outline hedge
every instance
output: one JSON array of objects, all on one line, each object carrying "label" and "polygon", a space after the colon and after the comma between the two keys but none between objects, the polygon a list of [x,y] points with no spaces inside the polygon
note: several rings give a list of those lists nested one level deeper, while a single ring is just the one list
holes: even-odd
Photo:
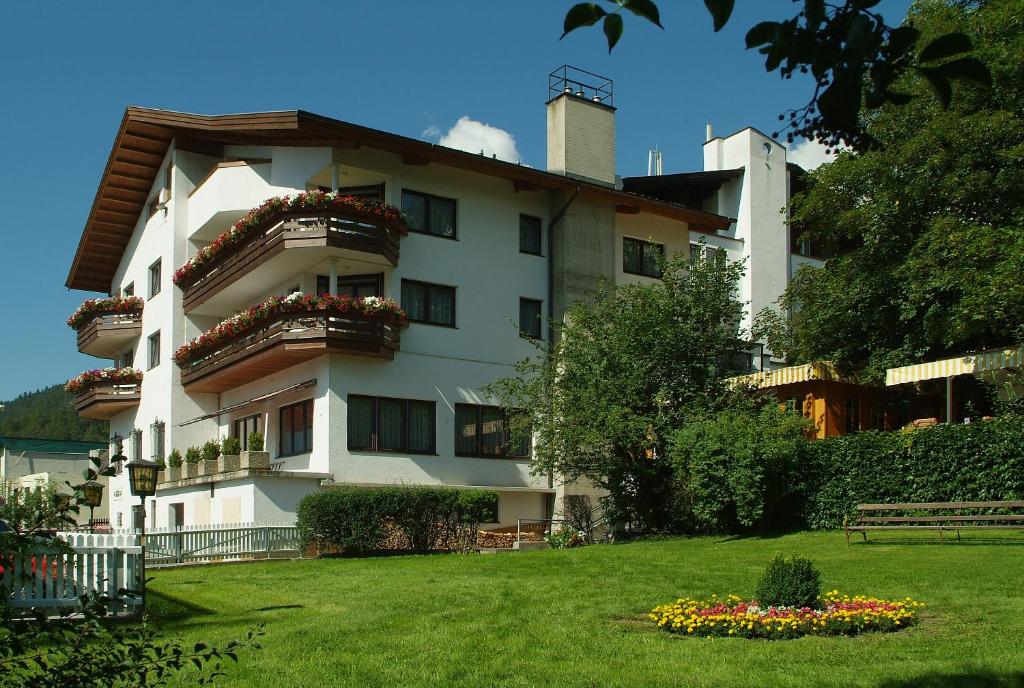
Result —
[{"label": "hedge", "polygon": [[806,465],[810,482],[805,510],[807,526],[819,529],[838,528],[859,503],[1024,500],[1024,416],[1004,416],[993,420],[963,425],[941,425],[930,428],[892,432],[871,431],[815,441],[806,446]]},{"label": "hedge", "polygon": [[445,487],[366,487],[338,486],[311,493],[300,500],[297,511],[297,522],[304,545],[314,543],[338,548],[345,553],[358,554],[393,549],[428,551],[444,549],[463,549],[473,542],[480,523],[496,521],[497,492],[485,490],[463,490]]}]

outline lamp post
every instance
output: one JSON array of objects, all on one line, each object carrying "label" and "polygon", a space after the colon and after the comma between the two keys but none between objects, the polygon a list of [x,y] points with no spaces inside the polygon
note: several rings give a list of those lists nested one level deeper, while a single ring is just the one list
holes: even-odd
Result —
[{"label": "lamp post", "polygon": [[90,509],[89,529],[90,533],[94,533],[94,509],[101,505],[104,486],[99,482],[94,480],[90,480],[81,485],[85,503]]},{"label": "lamp post", "polygon": [[127,464],[129,475],[131,494],[140,498],[141,513],[140,546],[141,550],[140,567],[140,591],[142,595],[142,613],[145,614],[146,598],[145,556],[146,552],[145,529],[145,498],[155,495],[159,466],[156,462],[137,459]]}]

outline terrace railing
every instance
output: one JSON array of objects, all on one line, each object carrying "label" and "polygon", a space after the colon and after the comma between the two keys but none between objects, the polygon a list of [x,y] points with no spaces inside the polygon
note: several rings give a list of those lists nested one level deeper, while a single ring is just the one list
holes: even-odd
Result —
[{"label": "terrace railing", "polygon": [[[192,562],[228,561],[246,559],[298,557],[301,552],[299,531],[296,525],[260,525],[249,523],[146,529],[146,564],[170,564]],[[91,536],[102,542],[106,541],[117,542],[138,540],[135,531],[127,530],[108,535]],[[90,539],[88,534],[74,533],[69,536]]]}]

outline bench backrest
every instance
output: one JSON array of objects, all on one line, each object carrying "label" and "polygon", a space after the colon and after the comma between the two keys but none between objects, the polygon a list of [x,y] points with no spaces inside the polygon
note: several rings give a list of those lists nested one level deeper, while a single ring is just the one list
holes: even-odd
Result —
[{"label": "bench backrest", "polygon": [[947,502],[913,503],[871,504],[860,504],[855,508],[859,512],[868,512],[902,510],[930,510],[981,509],[1024,509],[1024,501],[989,501],[987,502]]}]

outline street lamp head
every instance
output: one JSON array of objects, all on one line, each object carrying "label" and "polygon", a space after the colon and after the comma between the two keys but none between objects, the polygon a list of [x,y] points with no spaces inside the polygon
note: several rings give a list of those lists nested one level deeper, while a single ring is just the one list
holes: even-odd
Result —
[{"label": "street lamp head", "polygon": [[137,497],[149,497],[155,494],[159,468],[161,467],[156,462],[141,460],[136,460],[127,464],[127,468],[129,472],[130,487],[133,495]]},{"label": "street lamp head", "polygon": [[85,505],[91,508],[95,508],[101,505],[104,486],[99,481],[91,480],[83,484],[81,487],[84,497]]}]

